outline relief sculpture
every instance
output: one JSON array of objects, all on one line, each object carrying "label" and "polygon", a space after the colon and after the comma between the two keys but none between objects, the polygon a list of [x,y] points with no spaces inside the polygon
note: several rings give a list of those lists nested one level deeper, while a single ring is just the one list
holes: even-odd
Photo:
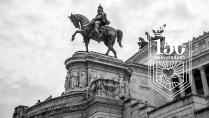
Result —
[{"label": "relief sculpture", "polygon": [[97,79],[97,75],[96,71],[92,70],[91,70],[89,74],[89,82],[90,84]]},{"label": "relief sculpture", "polygon": [[65,89],[69,88],[69,84],[70,85],[68,81],[68,77],[66,75],[65,80],[65,84],[64,85]]},{"label": "relief sculpture", "polygon": [[79,78],[78,74],[78,70],[77,69],[73,69],[70,74],[71,86],[71,88],[75,88],[79,86],[79,83],[78,76]]},{"label": "relief sculpture", "polygon": [[81,70],[80,75],[80,82],[79,87],[83,88],[87,86],[87,82],[86,73],[84,70]]},{"label": "relief sculpture", "polygon": [[125,81],[125,79],[123,75],[119,75],[118,79],[120,88],[120,93],[119,91],[120,95],[121,96],[129,95],[130,93],[130,87],[128,81]]},{"label": "relief sculpture", "polygon": [[70,79],[70,74],[71,73],[67,72],[67,75],[65,79],[65,89],[71,88],[72,86],[71,77]]}]

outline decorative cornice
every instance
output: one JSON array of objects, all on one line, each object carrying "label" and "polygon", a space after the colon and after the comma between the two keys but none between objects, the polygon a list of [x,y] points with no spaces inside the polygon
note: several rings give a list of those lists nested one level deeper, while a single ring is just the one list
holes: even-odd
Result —
[{"label": "decorative cornice", "polygon": [[75,53],[74,53],[72,57],[67,59],[65,62],[66,69],[70,68],[69,67],[69,64],[75,63],[78,62],[78,63],[83,62],[92,62],[108,66],[119,68],[128,69],[128,68],[124,62],[123,61],[113,57],[98,53],[94,52],[92,52],[88,53],[83,51],[79,51]]},{"label": "decorative cornice", "polygon": [[77,105],[67,106],[64,104],[62,104],[58,106],[53,106],[42,109],[37,112],[30,113],[30,115],[28,112],[27,117],[29,118],[31,117],[45,114],[46,115],[56,115],[66,113],[77,111],[83,111],[87,109],[93,105],[97,103],[101,104],[105,104],[113,106],[117,106],[122,108],[123,106],[123,102],[120,100],[113,99],[101,97],[96,96],[94,97],[93,97],[89,99],[88,99],[82,103]]},{"label": "decorative cornice", "polygon": [[49,100],[46,100],[42,102],[36,104],[32,106],[27,108],[27,112],[29,112],[35,109],[44,105],[52,103],[58,100],[61,100],[70,98],[78,96],[85,96],[86,91],[75,91],[77,92],[73,92],[69,93],[66,95],[56,97]]},{"label": "decorative cornice", "polygon": [[[193,94],[189,94],[180,98],[167,103],[163,105],[148,112],[148,114],[150,114],[159,110],[163,108],[169,107],[168,106],[178,102],[181,101],[186,101],[184,100],[189,99],[193,97],[198,97],[206,99],[206,97],[199,95]],[[188,104],[193,103],[194,102],[192,98]]]},{"label": "decorative cornice", "polygon": [[202,35],[200,35],[197,37],[193,37],[192,42],[196,43],[197,42],[206,38],[209,37],[209,30],[208,32],[204,31]]}]

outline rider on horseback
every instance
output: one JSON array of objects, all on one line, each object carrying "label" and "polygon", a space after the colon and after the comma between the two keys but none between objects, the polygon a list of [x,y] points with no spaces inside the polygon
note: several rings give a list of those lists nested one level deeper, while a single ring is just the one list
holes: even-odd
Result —
[{"label": "rider on horseback", "polygon": [[104,13],[103,8],[101,5],[101,3],[98,7],[97,14],[96,16],[91,22],[95,24],[95,30],[97,34],[99,34],[101,30],[99,29],[103,26],[108,25],[111,23],[107,20],[106,15],[106,13]]},{"label": "rider on horseback", "polygon": [[[99,43],[102,41],[108,48],[106,55],[108,55],[111,50],[113,52],[115,57],[117,58],[117,53],[113,47],[113,46],[116,40],[121,48],[122,46],[122,41],[123,33],[120,29],[116,29],[110,26],[104,26],[110,24],[108,20],[106,19],[106,15],[103,11],[103,9],[100,4],[100,6],[98,8],[98,13],[96,17],[90,22],[84,15],[78,14],[72,14],[69,16],[68,17],[71,21],[75,27],[75,28],[79,28],[79,30],[76,30],[74,34],[73,32],[72,38],[72,42],[78,33],[82,35],[86,47],[86,51],[89,52],[88,47],[90,40],[94,40],[98,42]],[[98,35],[94,29],[97,29],[98,33],[100,30],[100,36]],[[96,27],[93,26],[96,24]],[[101,28],[98,27],[100,26]]]}]

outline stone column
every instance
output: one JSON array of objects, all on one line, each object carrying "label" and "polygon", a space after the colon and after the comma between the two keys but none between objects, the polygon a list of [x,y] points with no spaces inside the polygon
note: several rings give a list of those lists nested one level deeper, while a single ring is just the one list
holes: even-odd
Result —
[{"label": "stone column", "polygon": [[[183,90],[180,94],[181,97],[185,96],[185,90]],[[180,85],[179,88],[182,89],[183,89],[184,85]]]},{"label": "stone column", "polygon": [[205,69],[202,65],[199,69],[200,71],[202,82],[204,93],[205,96],[208,96],[209,95],[209,91],[208,84],[205,72]]},{"label": "stone column", "polygon": [[196,85],[193,73],[192,69],[191,72],[191,74],[189,74],[189,81],[191,81],[191,90],[192,94],[197,94]]}]

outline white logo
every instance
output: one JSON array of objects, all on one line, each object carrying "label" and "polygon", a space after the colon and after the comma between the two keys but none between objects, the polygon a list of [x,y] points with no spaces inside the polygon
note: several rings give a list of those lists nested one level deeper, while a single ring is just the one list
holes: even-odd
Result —
[{"label": "white logo", "polygon": [[[164,29],[161,28],[160,30],[153,31],[154,35],[154,37],[150,36],[148,36],[149,44],[148,48],[149,62],[150,69],[149,70],[149,85],[157,91],[159,92],[166,97],[170,99],[178,95],[178,94],[186,89],[191,86],[191,82],[187,76],[192,73],[189,71],[192,65],[191,45],[191,41],[189,42],[179,43],[176,45],[171,43],[176,39],[187,40],[185,37],[187,35],[179,34],[181,35],[180,37],[178,33],[173,33],[173,35],[170,31],[169,34],[164,33]],[[157,31],[160,31],[157,36],[156,33]],[[164,27],[167,25],[163,25]]]}]

